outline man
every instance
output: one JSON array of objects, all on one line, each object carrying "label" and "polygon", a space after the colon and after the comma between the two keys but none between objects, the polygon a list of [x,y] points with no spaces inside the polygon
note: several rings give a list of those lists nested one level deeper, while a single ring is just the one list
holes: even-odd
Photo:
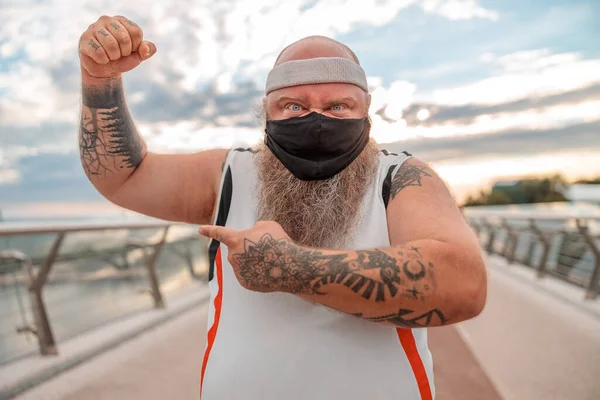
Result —
[{"label": "man", "polygon": [[201,374],[203,399],[434,399],[432,359],[427,346],[427,328],[460,322],[478,315],[484,306],[486,294],[485,268],[477,242],[440,178],[425,164],[404,153],[395,155],[381,150],[369,137],[370,121],[367,115],[370,99],[364,73],[355,54],[346,46],[325,37],[309,37],[284,48],[268,77],[265,100],[265,141],[252,149],[213,150],[187,155],[161,155],[148,152],[127,108],[120,76],[155,54],[156,46],[144,40],[141,29],[126,17],[101,17],[80,38],[83,104],[80,134],[81,162],[91,182],[109,200],[128,209],[167,220],[203,225],[199,233],[212,238],[210,246],[211,267],[209,281],[211,292],[208,339]]}]

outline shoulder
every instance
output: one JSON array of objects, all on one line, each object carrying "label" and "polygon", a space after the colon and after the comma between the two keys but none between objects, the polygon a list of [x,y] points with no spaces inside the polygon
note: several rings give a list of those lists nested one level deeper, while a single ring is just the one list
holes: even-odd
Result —
[{"label": "shoulder", "polygon": [[236,173],[240,173],[244,174],[253,169],[255,157],[258,152],[256,149],[249,147],[233,147],[227,151],[222,167],[222,173],[225,173],[228,169]]},{"label": "shoulder", "polygon": [[425,238],[452,241],[459,237],[467,238],[468,229],[449,188],[429,164],[414,158],[409,158],[400,166],[392,179],[389,206],[387,210],[388,224],[390,231],[390,236],[395,243],[402,243],[406,241]]},{"label": "shoulder", "polygon": [[[434,170],[426,163],[414,157],[408,157],[398,167],[394,172],[392,177],[390,194],[392,200],[403,193],[424,194],[431,190],[438,191],[442,190],[447,191],[446,185]],[[412,190],[409,188],[422,188]]]}]

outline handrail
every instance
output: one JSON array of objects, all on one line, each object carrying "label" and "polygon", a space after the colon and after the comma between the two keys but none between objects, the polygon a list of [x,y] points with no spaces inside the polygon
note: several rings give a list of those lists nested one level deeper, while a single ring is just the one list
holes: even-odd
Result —
[{"label": "handrail", "polygon": [[554,221],[580,219],[585,220],[600,221],[600,215],[596,213],[579,214],[577,213],[550,213],[546,214],[542,211],[528,211],[510,212],[505,210],[491,211],[464,209],[463,212],[466,218],[477,218],[481,217],[490,218],[502,218],[512,220],[528,220],[533,219],[537,220]]},{"label": "handrail", "polygon": [[[515,261],[535,269],[537,278],[543,278],[547,275],[551,275],[586,289],[584,299],[595,299],[600,293],[600,239],[597,221],[600,221],[600,215],[593,213],[567,213],[545,214],[538,212],[519,212],[464,209],[463,214],[468,222],[475,226],[478,231],[484,231],[488,234],[482,236],[488,239],[482,245],[489,254],[495,253],[506,258],[509,264]],[[571,275],[571,271],[583,260],[583,254],[591,254],[593,260],[591,266],[587,260],[584,269],[575,275]],[[516,251],[523,236],[530,240],[523,256],[517,258]],[[556,262],[557,268],[553,270],[547,267],[552,258],[550,254],[560,256]],[[497,245],[498,232],[506,232],[506,237],[502,244]],[[541,222],[556,222],[556,226],[549,226]],[[556,246],[557,235],[562,235],[560,244]],[[536,249],[539,256],[538,261],[533,260]],[[570,222],[567,226],[564,222]]]},{"label": "handrail", "polygon": [[[55,235],[54,241],[43,258],[39,259],[40,267],[32,270],[31,266],[33,261],[30,255],[25,254],[17,249],[0,250],[0,260],[13,261],[20,265],[26,279],[35,326],[19,330],[17,332],[33,332],[38,338],[40,354],[45,355],[56,355],[58,351],[53,335],[50,321],[46,308],[43,296],[43,291],[52,267],[56,261],[61,259],[59,253],[67,235],[82,232],[88,232],[114,230],[161,229],[159,240],[144,240],[137,238],[128,238],[123,244],[124,248],[141,250],[146,271],[149,288],[147,292],[151,295],[154,307],[158,309],[165,307],[165,301],[161,291],[156,268],[156,263],[159,255],[164,246],[170,242],[166,240],[172,226],[191,226],[182,223],[154,220],[146,221],[75,222],[61,223],[0,223],[0,237],[44,235],[49,234]],[[175,253],[186,261],[192,278],[196,279],[189,247],[183,252],[179,251]],[[186,236],[176,240],[172,243],[179,243],[188,240]]]},{"label": "handrail", "polygon": [[65,222],[57,223],[53,222],[45,223],[35,223],[23,222],[19,223],[9,222],[0,224],[0,237],[23,235],[32,235],[75,232],[108,230],[127,229],[164,228],[168,226],[178,225],[185,226],[186,224],[175,222],[171,222],[155,220],[149,221],[125,222],[116,221],[112,222],[99,221],[75,222]]},{"label": "handrail", "polygon": [[35,327],[24,327],[23,332],[32,332],[37,336],[40,353],[45,356],[54,355],[58,354],[53,334],[46,309],[45,303],[42,294],[42,289],[47,277],[51,264],[47,264],[46,270],[42,269],[37,275],[32,271],[30,258],[18,251],[11,250],[0,252],[0,259],[10,259],[18,262],[22,267],[27,278],[27,285]]}]

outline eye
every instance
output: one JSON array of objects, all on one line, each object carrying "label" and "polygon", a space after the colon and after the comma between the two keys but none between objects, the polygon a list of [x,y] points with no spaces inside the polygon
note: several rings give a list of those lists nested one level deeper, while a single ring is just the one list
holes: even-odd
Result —
[{"label": "eye", "polygon": [[294,112],[298,112],[302,110],[302,106],[296,103],[291,103],[287,105],[286,108]]},{"label": "eye", "polygon": [[343,104],[336,104],[331,107],[331,109],[334,111],[342,111],[346,109],[346,106]]}]

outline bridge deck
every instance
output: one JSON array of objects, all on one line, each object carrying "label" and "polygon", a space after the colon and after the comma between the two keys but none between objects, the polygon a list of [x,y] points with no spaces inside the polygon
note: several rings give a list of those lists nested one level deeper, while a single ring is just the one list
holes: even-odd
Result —
[{"label": "bridge deck", "polygon": [[[600,398],[600,313],[600,300],[583,302],[581,293],[570,297],[571,288],[547,278],[542,281],[528,279],[529,269],[515,265],[509,266],[497,257],[489,257],[488,301],[485,310],[479,317],[458,325],[430,330],[430,345],[434,360],[437,400],[477,399],[482,400],[558,399],[591,400]],[[21,400],[54,399],[76,400],[113,399],[198,399],[199,375],[205,341],[207,303],[183,314],[16,397]]]},{"label": "bridge deck", "polygon": [[[115,348],[17,397],[21,400],[81,400],[111,399],[115,400],[156,399],[193,399],[198,397],[199,374],[205,342],[207,306],[204,305]],[[454,326],[430,330],[430,344],[435,362],[437,400],[475,399],[492,400],[501,399]]]}]

